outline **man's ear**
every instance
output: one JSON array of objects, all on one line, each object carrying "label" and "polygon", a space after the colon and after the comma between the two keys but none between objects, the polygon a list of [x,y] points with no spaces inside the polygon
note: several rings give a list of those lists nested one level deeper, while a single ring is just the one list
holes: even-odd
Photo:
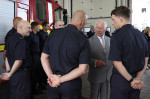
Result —
[{"label": "man's ear", "polygon": [[85,20],[82,21],[80,26],[84,26],[85,22]]},{"label": "man's ear", "polygon": [[124,18],[123,17],[119,17],[121,24],[124,20]]}]

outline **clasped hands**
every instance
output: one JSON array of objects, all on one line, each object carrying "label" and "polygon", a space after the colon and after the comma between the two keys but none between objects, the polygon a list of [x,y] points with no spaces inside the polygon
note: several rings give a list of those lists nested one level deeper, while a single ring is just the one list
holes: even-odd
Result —
[{"label": "clasped hands", "polygon": [[131,86],[132,88],[141,90],[144,86],[143,80],[142,82],[140,78],[133,78],[135,79],[131,82]]},{"label": "clasped hands", "polygon": [[61,83],[60,79],[61,75],[54,75],[56,74],[49,76],[47,79],[48,84],[52,87],[58,87],[62,84]]},{"label": "clasped hands", "polygon": [[7,72],[2,74],[1,73],[0,78],[3,80],[9,80],[11,76],[11,74]]}]

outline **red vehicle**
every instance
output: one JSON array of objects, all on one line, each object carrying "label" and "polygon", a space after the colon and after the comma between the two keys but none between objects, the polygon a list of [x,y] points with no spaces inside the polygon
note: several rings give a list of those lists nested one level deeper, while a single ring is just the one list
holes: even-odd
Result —
[{"label": "red vehicle", "polygon": [[50,23],[50,28],[51,26],[50,30],[52,27],[51,27],[53,24],[54,20],[58,20],[61,19],[61,6],[53,0],[15,0],[16,2],[16,16],[22,17],[24,20],[28,20],[30,22],[35,21],[40,23],[41,25],[42,23],[42,22],[46,21]]},{"label": "red vehicle", "polygon": [[[34,21],[35,21],[41,24],[42,25],[42,22],[47,21],[45,22],[49,22],[50,26],[50,31],[48,31],[49,34],[52,28],[53,24],[53,23],[56,19],[57,20],[61,19],[61,11],[62,9],[60,5],[53,0],[11,0],[6,1],[2,0],[1,2],[0,0],[0,6],[3,6],[0,9],[1,12],[3,13],[1,17],[0,17],[3,24],[0,24],[0,31],[1,35],[0,40],[0,52],[2,52],[4,47],[4,38],[7,32],[11,29],[12,25],[12,21],[14,17],[21,17],[25,20],[29,21],[30,23]],[[8,29],[4,29],[6,28],[6,25]],[[42,30],[42,26],[41,27]]]}]

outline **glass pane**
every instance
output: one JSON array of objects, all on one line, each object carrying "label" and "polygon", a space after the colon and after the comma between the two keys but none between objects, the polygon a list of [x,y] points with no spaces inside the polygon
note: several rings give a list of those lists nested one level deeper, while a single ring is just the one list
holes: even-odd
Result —
[{"label": "glass pane", "polygon": [[27,10],[19,8],[17,8],[17,16],[22,18],[22,19],[27,21]]},{"label": "glass pane", "polygon": [[46,7],[45,2],[40,0],[36,0],[36,15],[37,19],[43,22],[46,21]]},{"label": "glass pane", "polygon": [[55,21],[58,20],[60,20],[60,10],[61,12],[60,8],[55,7]]},{"label": "glass pane", "polygon": [[48,3],[48,7],[49,17],[49,22],[50,24],[53,23],[53,17],[52,8],[52,4],[50,3]]}]

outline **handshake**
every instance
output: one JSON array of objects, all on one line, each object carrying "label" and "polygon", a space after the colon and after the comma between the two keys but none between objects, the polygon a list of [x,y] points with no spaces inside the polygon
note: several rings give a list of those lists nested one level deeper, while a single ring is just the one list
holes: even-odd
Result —
[{"label": "handshake", "polygon": [[51,75],[51,76],[47,78],[47,83],[52,87],[59,87],[61,84],[60,79],[61,75]]},{"label": "handshake", "polygon": [[135,79],[131,82],[131,86],[132,88],[141,90],[144,86],[143,80],[142,82],[140,78],[133,78]]}]

